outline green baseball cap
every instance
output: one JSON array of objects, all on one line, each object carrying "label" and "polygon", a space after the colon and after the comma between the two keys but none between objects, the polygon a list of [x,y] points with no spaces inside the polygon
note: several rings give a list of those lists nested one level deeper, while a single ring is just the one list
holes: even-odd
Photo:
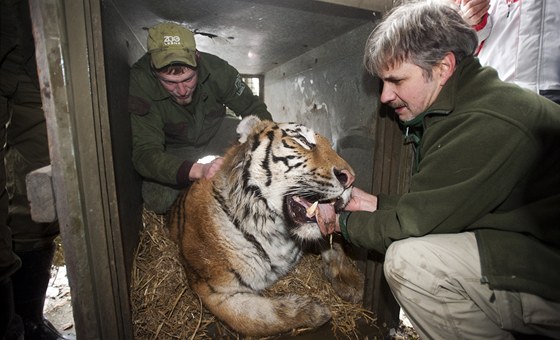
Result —
[{"label": "green baseball cap", "polygon": [[178,24],[168,22],[158,24],[150,28],[148,32],[147,48],[153,64],[157,70],[173,63],[185,64],[193,67],[197,67],[196,52],[196,44],[193,33],[184,27]]}]

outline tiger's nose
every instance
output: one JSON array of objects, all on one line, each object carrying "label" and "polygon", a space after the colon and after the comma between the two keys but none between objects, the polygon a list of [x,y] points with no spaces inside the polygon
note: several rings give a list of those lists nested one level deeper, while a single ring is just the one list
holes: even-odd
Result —
[{"label": "tiger's nose", "polygon": [[339,182],[346,188],[350,187],[354,181],[355,177],[353,173],[345,169],[340,170],[335,168],[334,173]]}]

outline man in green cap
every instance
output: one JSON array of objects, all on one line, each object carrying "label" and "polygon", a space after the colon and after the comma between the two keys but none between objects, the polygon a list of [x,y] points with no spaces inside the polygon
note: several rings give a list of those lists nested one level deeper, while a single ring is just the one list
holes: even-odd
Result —
[{"label": "man in green cap", "polygon": [[135,168],[143,178],[142,193],[146,208],[159,213],[166,213],[182,188],[187,188],[195,179],[212,177],[221,165],[222,159],[218,157],[206,164],[197,161],[203,156],[220,155],[237,139],[236,128],[240,118],[226,113],[226,106],[239,116],[255,115],[263,119],[273,120],[266,106],[243,81],[238,71],[225,61],[214,55],[197,51],[193,33],[179,24],[166,22],[150,27],[147,42],[147,53],[132,66],[130,77],[129,102],[133,143],[132,157]]}]

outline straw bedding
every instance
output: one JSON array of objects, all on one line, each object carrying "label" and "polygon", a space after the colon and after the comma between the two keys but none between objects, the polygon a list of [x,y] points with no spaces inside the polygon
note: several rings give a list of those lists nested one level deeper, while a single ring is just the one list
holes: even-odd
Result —
[{"label": "straw bedding", "polygon": [[[134,261],[131,277],[131,302],[134,334],[136,339],[189,339],[222,338],[238,339],[242,337],[229,329],[204,308],[199,298],[189,288],[184,270],[179,258],[178,247],[168,238],[164,225],[164,217],[145,210],[143,217],[144,224]],[[323,277],[319,255],[307,254],[292,272],[263,293],[267,296],[291,293],[312,296],[330,307],[333,317],[331,323],[332,331],[336,336],[351,339],[358,338],[356,322],[366,323],[370,328],[375,326],[375,319],[372,313],[355,304],[348,303],[338,297],[330,285]],[[294,330],[292,335],[298,335],[302,330]]]}]

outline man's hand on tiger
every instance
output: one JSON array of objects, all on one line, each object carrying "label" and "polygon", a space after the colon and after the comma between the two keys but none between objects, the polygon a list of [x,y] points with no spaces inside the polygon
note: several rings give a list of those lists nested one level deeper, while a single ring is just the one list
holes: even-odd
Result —
[{"label": "man's hand on tiger", "polygon": [[223,159],[222,157],[218,157],[208,164],[205,165],[204,170],[204,178],[208,179],[213,177],[220,169],[223,163]]},{"label": "man's hand on tiger", "polygon": [[209,179],[213,177],[217,173],[221,167],[223,163],[223,157],[217,157],[208,163],[202,163],[198,162],[193,165],[190,171],[189,175],[189,179],[192,181],[203,178]]}]

